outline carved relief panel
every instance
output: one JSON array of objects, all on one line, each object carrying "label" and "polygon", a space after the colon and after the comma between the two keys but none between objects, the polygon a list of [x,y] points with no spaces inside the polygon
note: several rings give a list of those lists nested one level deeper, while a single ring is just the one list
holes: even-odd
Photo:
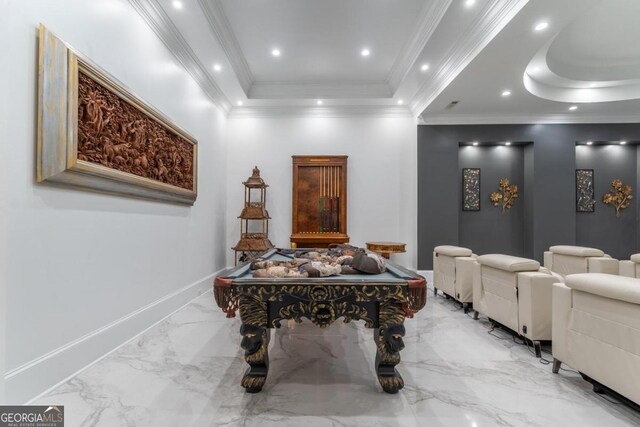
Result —
[{"label": "carved relief panel", "polygon": [[131,92],[115,79],[73,50],[41,25],[40,36],[37,181],[61,184],[87,190],[180,203],[193,204],[197,195],[197,141],[158,111]]}]

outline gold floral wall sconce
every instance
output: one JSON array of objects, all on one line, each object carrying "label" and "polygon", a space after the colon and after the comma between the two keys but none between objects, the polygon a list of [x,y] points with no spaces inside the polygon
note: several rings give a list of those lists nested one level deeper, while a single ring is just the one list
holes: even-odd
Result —
[{"label": "gold floral wall sconce", "polygon": [[518,197],[518,192],[519,190],[517,185],[510,183],[509,178],[501,178],[499,181],[499,186],[498,191],[491,193],[490,198],[491,201],[495,207],[500,207],[503,214],[513,207],[515,202]]},{"label": "gold floral wall sconce", "polygon": [[632,188],[630,185],[626,185],[619,179],[614,179],[611,183],[611,188],[609,192],[604,194],[602,199],[604,204],[613,206],[616,212],[616,216],[619,217],[622,209],[626,209],[630,206],[630,202],[633,198],[632,193]]}]

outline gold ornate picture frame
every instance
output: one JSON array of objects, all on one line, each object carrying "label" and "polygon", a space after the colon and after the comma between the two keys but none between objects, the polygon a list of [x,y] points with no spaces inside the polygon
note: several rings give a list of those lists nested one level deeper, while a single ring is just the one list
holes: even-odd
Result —
[{"label": "gold ornate picture frame", "polygon": [[191,205],[195,202],[197,195],[197,141],[160,112],[137,96],[114,78],[74,50],[41,24],[39,35],[39,69],[37,151],[37,183],[45,182],[98,192]]}]

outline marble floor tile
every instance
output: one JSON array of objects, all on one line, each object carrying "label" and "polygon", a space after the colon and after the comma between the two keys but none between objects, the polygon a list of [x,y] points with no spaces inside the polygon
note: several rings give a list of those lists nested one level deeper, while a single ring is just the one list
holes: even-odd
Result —
[{"label": "marble floor tile", "polygon": [[372,331],[357,323],[347,324],[339,322],[324,330],[306,323],[273,331],[270,347],[270,371],[264,391],[253,395],[245,393],[239,384],[245,367],[241,357],[238,319],[229,319],[218,309],[209,291],[153,328],[40,399],[37,404],[64,404],[68,426],[337,426],[604,426],[608,427],[640,425],[640,414],[608,397],[604,398],[592,392],[590,385],[574,372],[564,369],[558,376],[531,354],[532,350],[517,342],[506,331],[494,330],[486,319],[475,321],[450,300],[430,294],[427,307],[406,323],[407,333],[399,369],[407,385],[396,395],[384,394],[377,382],[374,368],[375,348]]}]

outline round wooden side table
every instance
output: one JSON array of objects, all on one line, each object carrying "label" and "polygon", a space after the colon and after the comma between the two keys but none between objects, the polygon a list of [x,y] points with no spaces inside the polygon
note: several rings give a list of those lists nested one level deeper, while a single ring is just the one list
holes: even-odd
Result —
[{"label": "round wooden side table", "polygon": [[395,253],[402,253],[406,252],[405,248],[406,244],[399,242],[389,242],[379,241],[377,242],[366,242],[367,249],[374,252],[381,254],[384,258],[389,259],[390,254]]}]

